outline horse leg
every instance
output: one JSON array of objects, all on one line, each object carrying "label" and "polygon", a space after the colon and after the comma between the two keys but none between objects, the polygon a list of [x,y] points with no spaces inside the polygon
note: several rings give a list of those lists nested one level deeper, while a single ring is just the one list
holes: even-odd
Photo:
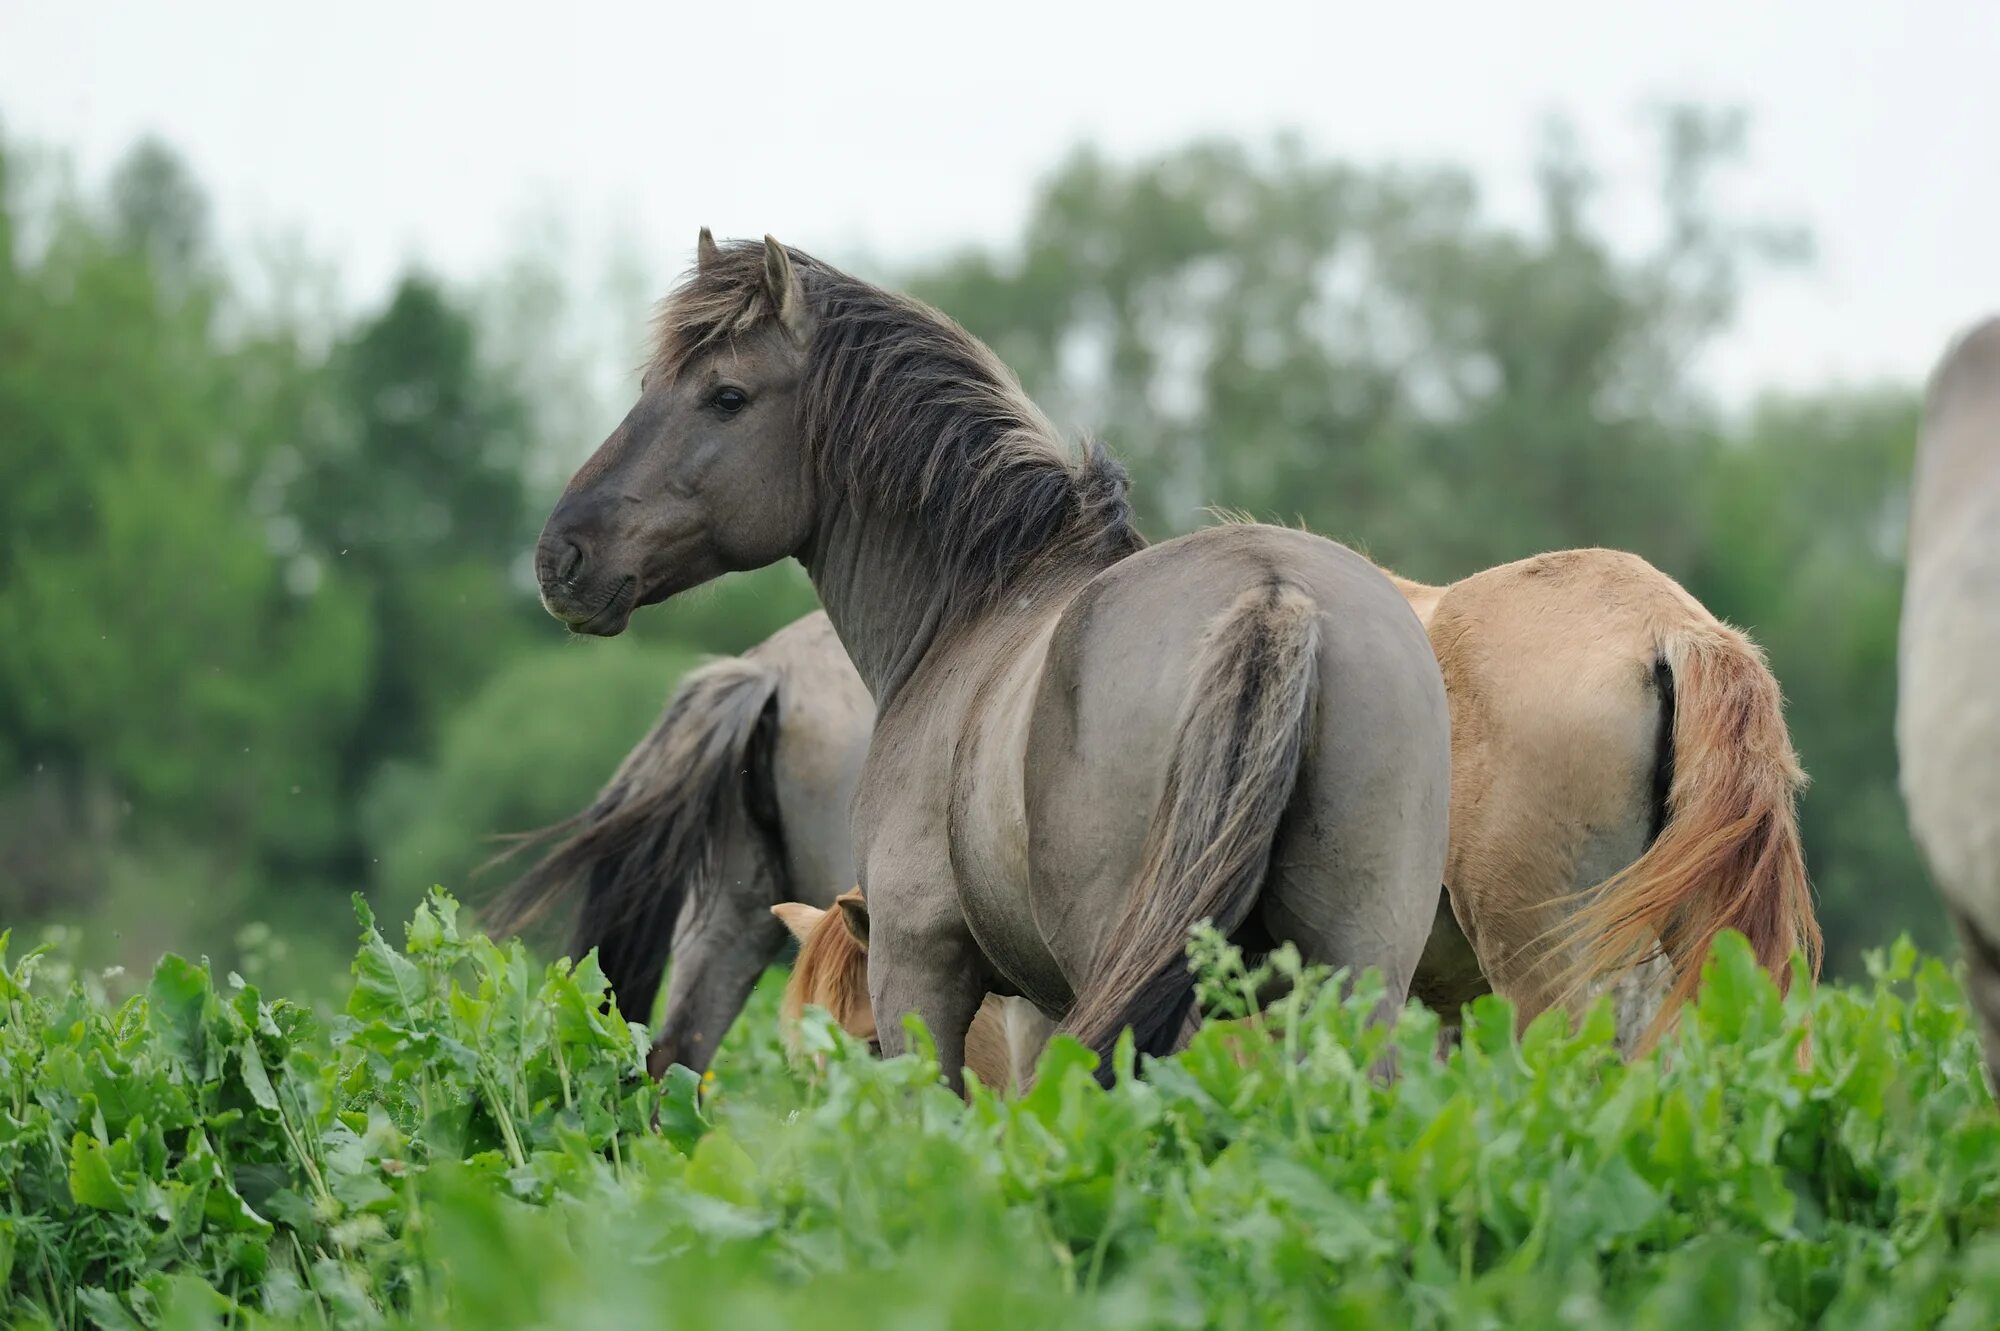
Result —
[{"label": "horse leg", "polygon": [[1029,1085],[1032,1080],[1041,1052],[1056,1029],[1057,1024],[1024,998],[1009,997],[1001,1000],[1012,1078],[1010,1091],[1017,1093]]},{"label": "horse leg", "polygon": [[759,977],[781,951],[787,934],[783,925],[769,913],[768,893],[716,891],[703,896],[690,896],[677,929],[678,941],[669,975],[665,1020],[647,1062],[656,1079],[676,1062],[699,1072],[706,1070],[723,1036],[741,1011]]},{"label": "horse leg", "polygon": [[1580,838],[1565,832],[1560,820],[1523,817],[1514,822],[1514,835],[1486,839],[1458,865],[1458,889],[1454,896],[1461,919],[1494,991],[1513,1002],[1521,1029],[1551,1007],[1569,1001],[1579,1012],[1603,992],[1613,994],[1621,1049],[1628,1052],[1649,1027],[1674,977],[1670,961],[1654,956],[1618,975],[1596,981],[1579,995],[1565,992],[1565,975],[1577,957],[1577,939],[1564,946],[1563,933],[1573,910],[1586,898],[1584,894],[1638,858],[1645,848],[1651,825],[1651,810],[1635,799],[1626,816]]},{"label": "horse leg", "polygon": [[869,904],[868,978],[881,1055],[895,1058],[907,1047],[902,1017],[913,1012],[923,1019],[935,1044],[941,1073],[953,1090],[963,1094],[966,1035],[988,991],[988,968],[956,906],[955,892],[931,887],[916,892],[871,873],[865,891]]},{"label": "horse leg", "polygon": [[[1276,838],[1260,906],[1263,925],[1274,940],[1293,942],[1306,962],[1350,970],[1378,969],[1387,987],[1378,1017],[1391,1017],[1405,1002],[1438,911],[1447,850],[1445,815],[1449,775],[1444,745],[1412,747],[1399,708],[1358,705],[1375,699],[1347,699],[1335,690],[1322,698],[1317,711],[1317,734]],[[1322,679],[1347,678],[1337,660],[1322,666]]]}]

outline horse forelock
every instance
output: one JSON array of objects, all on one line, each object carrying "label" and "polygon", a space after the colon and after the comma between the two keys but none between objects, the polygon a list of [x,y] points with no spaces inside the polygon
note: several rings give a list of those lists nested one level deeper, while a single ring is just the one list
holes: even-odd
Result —
[{"label": "horse forelock", "polygon": [[[1030,562],[1057,551],[1101,566],[1143,546],[1130,509],[1126,472],[1094,439],[1069,445],[993,351],[944,314],[916,300],[868,284],[796,250],[787,250],[805,297],[811,331],[799,396],[799,426],[821,485],[864,500],[875,510],[910,518],[925,533],[954,603],[968,609],[984,604]],[[648,372],[677,376],[702,357],[759,330],[778,314],[764,281],[765,263],[761,244],[728,242],[661,304]]]}]

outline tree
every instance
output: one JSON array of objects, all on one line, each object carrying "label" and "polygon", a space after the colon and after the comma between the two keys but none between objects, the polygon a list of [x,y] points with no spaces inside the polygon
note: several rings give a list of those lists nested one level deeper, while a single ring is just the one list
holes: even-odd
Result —
[{"label": "tree", "polygon": [[[72,199],[41,221],[46,243],[0,270],[0,693],[0,806],[42,813],[0,820],[26,842],[69,828],[90,833],[90,843],[169,834],[206,845],[220,861],[252,859],[279,843],[308,852],[334,835],[326,743],[356,703],[353,663],[366,639],[355,601],[336,585],[296,595],[243,498],[229,394],[230,356],[214,334],[211,298],[186,274],[164,283],[145,226],[144,190],[124,195],[123,222],[110,223]],[[143,174],[157,184],[178,179],[164,159],[149,157]],[[87,888],[90,866],[68,855],[68,889]],[[200,210],[175,188],[184,215]]]},{"label": "tree", "polygon": [[994,343],[1059,412],[1101,429],[1134,469],[1142,508],[1157,528],[1185,530],[1213,503],[1285,520],[1301,518],[1419,576],[1448,577],[1554,545],[1625,544],[1672,566],[1691,555],[1701,406],[1682,375],[1689,356],[1727,323],[1746,264],[1787,252],[1779,235],[1713,220],[1701,187],[1742,145],[1739,119],[1677,111],[1665,119],[1664,241],[1654,252],[1626,259],[1586,225],[1592,176],[1566,133],[1553,132],[1539,176],[1542,226],[1522,232],[1484,218],[1472,179],[1454,169],[1365,169],[1312,159],[1295,139],[1258,151],[1210,141],[1129,167],[1083,151],[1058,170],[1039,195],[1018,253],[963,255],[917,280],[922,291]]},{"label": "tree", "polygon": [[1768,399],[1717,448],[1703,487],[1709,537],[1686,581],[1719,614],[1747,627],[1764,646],[1786,691],[1788,722],[1812,782],[1802,801],[1803,831],[1833,961],[1851,967],[1862,948],[1906,928],[1936,947],[1946,932],[1909,831],[1897,786],[1893,737],[1896,659],[1909,468],[1917,429],[1918,395],[1899,388]]},{"label": "tree", "polygon": [[[339,742],[342,798],[357,803],[385,759],[421,756],[435,739],[441,718],[507,657],[537,613],[525,586],[509,572],[533,542],[523,474],[523,406],[479,367],[476,332],[468,315],[432,280],[413,274],[399,283],[384,307],[338,346],[331,357],[323,400],[303,405],[298,448],[273,458],[286,539],[296,556],[358,585],[367,600],[373,652],[361,671],[363,707]],[[352,826],[344,873],[361,869],[362,840]]]}]

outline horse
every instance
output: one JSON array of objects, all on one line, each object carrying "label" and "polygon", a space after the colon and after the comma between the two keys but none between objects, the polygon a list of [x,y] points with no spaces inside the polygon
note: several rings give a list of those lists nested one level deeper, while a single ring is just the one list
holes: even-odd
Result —
[{"label": "horse", "polygon": [[[1589,983],[1614,989],[1621,1046],[1634,1054],[1649,1046],[1693,991],[1712,940],[1723,927],[1741,930],[1782,987],[1797,949],[1816,975],[1822,950],[1797,830],[1795,796],[1803,780],[1787,735],[1778,685],[1756,645],[1717,619],[1673,580],[1636,554],[1586,548],[1537,555],[1438,588],[1390,575],[1425,624],[1444,675],[1452,717],[1452,804],[1445,895],[1411,992],[1450,1019],[1465,1001],[1496,990],[1513,1003],[1522,1026],[1553,1005],[1575,1006]],[[853,996],[865,967],[866,905],[848,898],[843,916],[824,925],[814,909],[778,908],[815,956],[788,981],[784,1009],[792,1019],[808,1004],[825,1005],[851,1034],[873,1031],[873,1014]],[[976,1042],[1004,1049],[1013,1067],[1032,1061],[1040,1045],[982,1010]]]},{"label": "horse", "polygon": [[1781,691],[1760,650],[1644,558],[1617,550],[1581,549],[1535,555],[1438,587],[1394,579],[1424,623],[1443,673],[1452,715],[1452,807],[1446,902],[1420,972],[1419,995],[1447,1012],[1490,988],[1511,1000],[1523,1025],[1552,1006],[1568,1006],[1609,983],[1619,994],[1621,1040],[1633,1053],[1651,1046],[1696,989],[1713,939],[1725,928],[1744,933],[1762,966],[1785,988],[1796,951],[1818,975],[1822,946],[1794,806],[1804,780],[1785,726]]},{"label": "horse", "polygon": [[1927,387],[1914,471],[1905,591],[1899,634],[1899,681],[1896,725],[1902,787],[1912,829],[1962,944],[1968,970],[1968,994],[1981,1021],[1989,1080],[2000,1087],[2000,755],[2000,688],[1994,675],[2000,655],[2000,317],[1970,329],[1945,352]]},{"label": "horse", "polygon": [[[859,890],[851,890],[836,897],[828,909],[801,902],[780,903],[769,909],[800,944],[781,1005],[780,1022],[788,1037],[793,1034],[808,1002],[824,1008],[844,1030],[879,1053],[877,1029],[867,990],[868,912]],[[967,1031],[963,1066],[984,1084],[1005,1094],[1024,1092],[1032,1079],[1036,1059],[1055,1025],[1024,999],[988,994]]]},{"label": "horse", "polygon": [[[718,244],[703,236],[695,270],[664,302],[638,402],[564,489],[537,544],[535,566],[544,606],[577,633],[616,635],[636,611],[726,573],[798,558],[878,710],[851,817],[858,877],[871,907],[870,1003],[877,1014],[919,1014],[933,1034],[946,1081],[960,1086],[967,1029],[989,991],[1024,997],[1097,1054],[1106,1081],[1121,1031],[1145,1054],[1169,1053],[1192,1031],[1194,984],[1183,953],[1191,927],[1206,918],[1226,935],[1294,942],[1309,962],[1382,973],[1386,1016],[1403,1003],[1435,915],[1446,852],[1450,722],[1440,673],[1423,628],[1386,576],[1356,552],[1300,530],[1218,526],[1149,547],[1133,527],[1123,471],[1094,440],[1067,446],[992,351],[938,312],[775,242]],[[906,1033],[897,1021],[877,1032],[884,1054],[900,1053]]]},{"label": "horse", "polygon": [[822,614],[815,611],[738,657],[715,661],[686,675],[659,718],[586,809],[522,840],[552,846],[489,910],[486,926],[495,933],[520,933],[581,886],[583,901],[570,937],[570,955],[581,957],[594,947],[620,1009],[643,1018],[650,1013],[670,954],[675,959],[663,1021],[647,1062],[656,1078],[677,1062],[702,1072],[760,975],[785,946],[786,933],[767,908],[793,898],[826,904],[855,878],[846,820],[874,717],[873,705]]}]

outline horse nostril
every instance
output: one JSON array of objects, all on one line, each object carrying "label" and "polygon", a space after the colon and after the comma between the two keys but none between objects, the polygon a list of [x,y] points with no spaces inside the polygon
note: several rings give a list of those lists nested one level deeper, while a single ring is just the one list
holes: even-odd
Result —
[{"label": "horse nostril", "polygon": [[565,541],[556,572],[557,579],[566,583],[571,581],[582,566],[584,558],[581,548],[574,541]]}]

